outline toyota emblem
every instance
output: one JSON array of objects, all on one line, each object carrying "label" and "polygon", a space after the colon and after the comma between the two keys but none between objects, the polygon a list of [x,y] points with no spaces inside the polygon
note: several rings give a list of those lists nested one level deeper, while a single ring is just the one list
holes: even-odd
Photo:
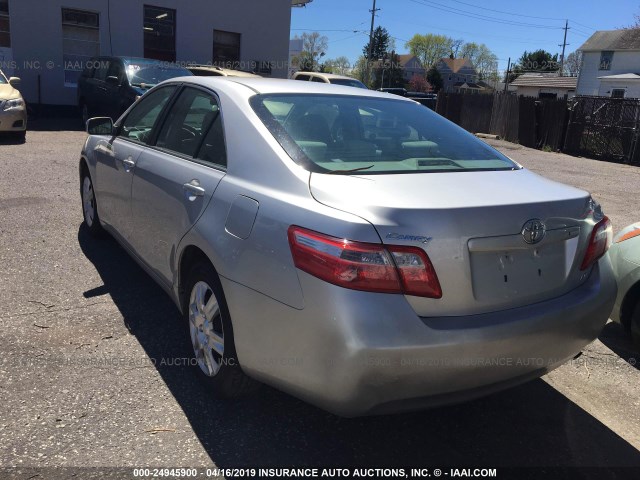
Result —
[{"label": "toyota emblem", "polygon": [[546,226],[541,220],[537,219],[533,219],[526,222],[523,227],[521,232],[524,240],[527,244],[536,244],[542,241],[545,236],[546,232]]}]

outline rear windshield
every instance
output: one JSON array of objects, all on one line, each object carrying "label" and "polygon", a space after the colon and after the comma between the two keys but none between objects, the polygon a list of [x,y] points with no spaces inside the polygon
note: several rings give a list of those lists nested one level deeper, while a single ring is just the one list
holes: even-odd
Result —
[{"label": "rear windshield", "polygon": [[361,82],[357,80],[353,79],[330,79],[330,83],[332,84],[346,86],[354,87],[358,88],[367,89],[367,87]]},{"label": "rear windshield", "polygon": [[519,166],[497,151],[467,132],[424,106],[409,101],[340,95],[292,94],[276,94],[254,96],[250,102],[256,113],[293,160],[311,171],[324,173],[367,174],[500,170],[516,170]]}]

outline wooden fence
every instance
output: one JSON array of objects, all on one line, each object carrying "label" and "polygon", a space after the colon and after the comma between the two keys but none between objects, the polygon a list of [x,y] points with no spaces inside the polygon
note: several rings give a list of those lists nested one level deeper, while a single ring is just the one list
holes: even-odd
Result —
[{"label": "wooden fence", "polygon": [[436,111],[440,114],[469,131],[473,133],[487,133],[498,135],[505,140],[534,148],[546,147],[556,151],[563,147],[568,117],[566,100],[544,100],[507,94],[485,95],[473,95],[441,92],[439,96]]}]

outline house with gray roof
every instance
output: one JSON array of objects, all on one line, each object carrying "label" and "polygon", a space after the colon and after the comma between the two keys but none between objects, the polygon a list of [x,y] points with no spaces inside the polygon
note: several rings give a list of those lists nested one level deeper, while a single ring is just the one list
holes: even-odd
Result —
[{"label": "house with gray roof", "polygon": [[577,77],[558,76],[556,72],[552,74],[546,73],[527,73],[517,77],[510,85],[516,88],[516,94],[520,96],[525,96],[543,99],[553,99],[570,98],[574,96],[576,92],[577,82]]},{"label": "house with gray roof", "polygon": [[436,64],[436,68],[439,72],[443,81],[443,91],[448,93],[453,92],[479,92],[485,90],[478,83],[478,74],[472,62],[467,58],[443,58]]},{"label": "house with gray roof", "polygon": [[621,29],[623,30],[597,31],[579,48],[583,54],[583,62],[577,84],[577,95],[592,95],[622,98],[640,98],[640,29]]}]

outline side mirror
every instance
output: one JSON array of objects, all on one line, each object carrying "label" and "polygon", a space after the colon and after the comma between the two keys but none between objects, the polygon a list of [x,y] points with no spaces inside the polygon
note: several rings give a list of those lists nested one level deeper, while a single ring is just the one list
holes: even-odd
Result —
[{"label": "side mirror", "polygon": [[113,86],[120,86],[120,81],[118,77],[114,76],[108,76],[106,79],[106,83]]},{"label": "side mirror", "polygon": [[21,83],[21,79],[18,77],[10,77],[9,82],[12,87],[17,88],[19,87]]},{"label": "side mirror", "polygon": [[114,127],[113,120],[108,117],[98,117],[89,119],[86,124],[86,132],[90,135],[113,135]]}]

